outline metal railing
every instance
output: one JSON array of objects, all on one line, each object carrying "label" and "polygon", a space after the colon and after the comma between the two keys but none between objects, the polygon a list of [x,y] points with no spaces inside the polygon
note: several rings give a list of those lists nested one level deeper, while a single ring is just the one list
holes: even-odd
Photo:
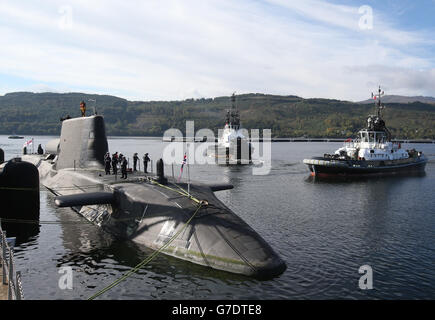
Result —
[{"label": "metal railing", "polygon": [[2,266],[3,281],[2,285],[8,285],[8,300],[20,300],[24,299],[21,278],[21,273],[18,271],[14,274],[15,269],[14,264],[14,253],[12,248],[8,244],[6,238],[6,233],[2,230],[0,225],[1,248],[0,249],[0,262]]}]

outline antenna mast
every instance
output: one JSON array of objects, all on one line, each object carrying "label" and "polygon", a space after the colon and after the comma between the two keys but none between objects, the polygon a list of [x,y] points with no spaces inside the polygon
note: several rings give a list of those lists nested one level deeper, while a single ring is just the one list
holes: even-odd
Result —
[{"label": "antenna mast", "polygon": [[232,112],[236,107],[236,103],[235,105],[236,99],[235,94],[237,93],[235,92],[234,91],[231,97],[231,108]]},{"label": "antenna mast", "polygon": [[378,94],[373,94],[372,92],[372,98],[378,101],[376,103],[375,101],[375,106],[377,106],[376,110],[377,112],[377,116],[380,117],[381,117],[381,110],[385,108],[385,107],[381,102],[381,98],[384,94],[384,91],[380,89],[382,88],[379,85]]}]

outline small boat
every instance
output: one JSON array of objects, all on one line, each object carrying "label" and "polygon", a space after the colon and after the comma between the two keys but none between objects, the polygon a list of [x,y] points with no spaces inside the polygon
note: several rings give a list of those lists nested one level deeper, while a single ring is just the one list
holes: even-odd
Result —
[{"label": "small boat", "polygon": [[23,139],[24,137],[23,136],[13,135],[11,136],[9,136],[8,139]]},{"label": "small boat", "polygon": [[366,128],[360,130],[356,139],[349,139],[344,142],[344,146],[336,150],[334,154],[326,154],[322,157],[314,157],[310,159],[304,159],[303,161],[309,168],[312,176],[344,176],[373,175],[392,174],[424,171],[427,159],[423,153],[414,149],[410,150],[404,150],[400,143],[392,142],[390,132],[387,128],[385,122],[382,118],[382,111],[385,107],[381,101],[381,97],[384,93],[379,86],[378,94],[372,94],[372,98],[377,100],[376,107],[376,114],[368,116]]},{"label": "small boat", "polygon": [[223,130],[220,130],[218,140],[214,145],[209,147],[207,151],[207,155],[218,159],[218,163],[235,164],[252,164],[252,156],[253,148],[249,140],[250,139],[243,134],[248,132],[241,127],[239,111],[236,106],[236,100],[235,93],[233,93],[231,99],[231,106],[229,110],[227,110],[225,126]]}]

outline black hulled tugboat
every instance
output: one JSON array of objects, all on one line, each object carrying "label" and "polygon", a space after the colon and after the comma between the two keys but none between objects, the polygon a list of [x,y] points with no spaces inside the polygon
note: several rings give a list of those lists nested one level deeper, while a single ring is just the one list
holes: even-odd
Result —
[{"label": "black hulled tugboat", "polygon": [[307,164],[313,176],[351,176],[392,174],[410,172],[423,172],[428,159],[419,151],[402,149],[400,143],[392,142],[390,132],[387,128],[385,122],[382,118],[382,111],[385,107],[381,101],[381,97],[384,93],[379,86],[378,94],[372,94],[372,98],[376,99],[376,114],[368,116],[366,128],[359,131],[357,139],[347,139],[343,147],[336,150],[334,154],[326,154],[322,157],[314,157],[310,159],[304,159],[303,162]]}]

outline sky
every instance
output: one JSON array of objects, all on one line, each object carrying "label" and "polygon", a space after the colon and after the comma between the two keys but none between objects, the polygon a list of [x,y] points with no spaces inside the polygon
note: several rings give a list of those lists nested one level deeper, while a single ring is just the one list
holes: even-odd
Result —
[{"label": "sky", "polygon": [[233,92],[296,95],[306,98],[329,98],[354,101],[366,100],[380,84],[387,94],[435,96],[435,0],[406,1],[402,0],[332,0],[328,1],[312,0],[164,0],[128,1],[98,0],[56,1],[0,0],[0,95],[17,91],[48,92],[81,92],[113,95],[132,100],[174,100],[228,96]]}]

